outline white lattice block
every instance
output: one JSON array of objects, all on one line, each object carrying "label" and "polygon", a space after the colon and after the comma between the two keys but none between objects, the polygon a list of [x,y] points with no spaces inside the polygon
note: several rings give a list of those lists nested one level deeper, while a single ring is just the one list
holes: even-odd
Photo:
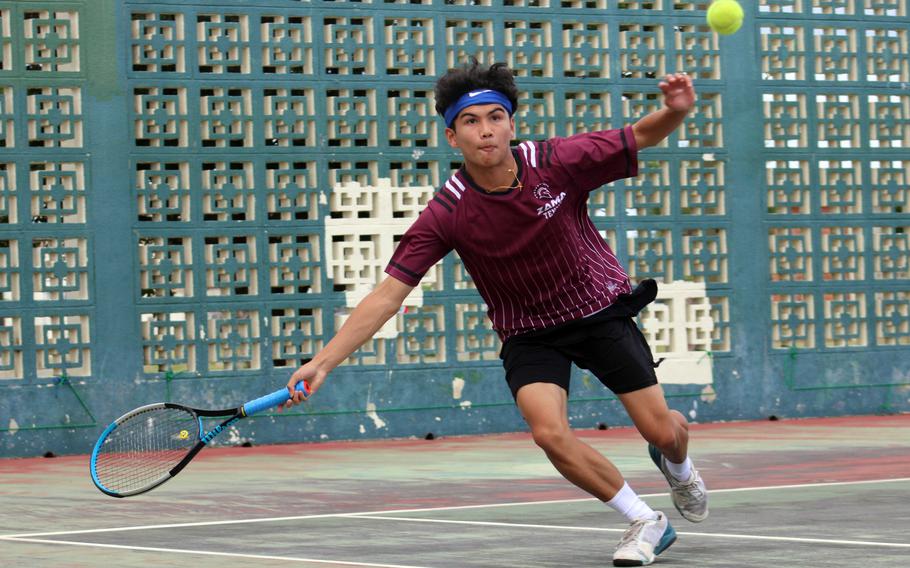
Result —
[{"label": "white lattice block", "polygon": [[640,315],[640,325],[651,347],[655,360],[665,359],[657,369],[658,378],[662,383],[677,384],[709,384],[713,382],[713,367],[710,355],[714,325],[712,317],[712,307],[703,283],[676,281],[660,284],[657,299]]},{"label": "white lattice block", "polygon": [[[384,270],[397,245],[397,238],[403,235],[434,194],[434,188],[430,186],[410,187],[393,187],[389,178],[381,178],[374,187],[352,182],[336,185],[329,199],[330,214],[325,220],[325,246],[328,275],[335,288],[344,287],[347,306],[354,307],[385,277]],[[436,287],[442,277],[439,269],[430,269],[419,287],[405,301],[406,306],[422,306],[422,288]]]},{"label": "white lattice block", "polygon": [[713,361],[705,351],[700,353],[684,354],[661,355],[666,358],[656,370],[659,382],[663,384],[713,384]]}]

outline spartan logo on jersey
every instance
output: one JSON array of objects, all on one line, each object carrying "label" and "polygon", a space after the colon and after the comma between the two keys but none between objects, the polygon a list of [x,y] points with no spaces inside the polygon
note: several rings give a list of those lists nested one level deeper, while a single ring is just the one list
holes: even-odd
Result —
[{"label": "spartan logo on jersey", "polygon": [[549,187],[546,183],[539,183],[533,190],[533,194],[535,198],[541,201],[552,200],[553,198],[550,192]]}]

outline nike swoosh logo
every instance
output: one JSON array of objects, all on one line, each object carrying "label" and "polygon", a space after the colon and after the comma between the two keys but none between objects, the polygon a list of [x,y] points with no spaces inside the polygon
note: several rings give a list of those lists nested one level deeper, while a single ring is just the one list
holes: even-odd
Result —
[{"label": "nike swoosh logo", "polygon": [[468,96],[473,98],[474,97],[487,92],[491,92],[490,88],[485,90],[477,91],[468,93]]}]

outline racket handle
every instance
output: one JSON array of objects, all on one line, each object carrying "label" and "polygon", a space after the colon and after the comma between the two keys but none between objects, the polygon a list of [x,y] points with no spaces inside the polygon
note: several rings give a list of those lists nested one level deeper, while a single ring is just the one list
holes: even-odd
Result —
[{"label": "racket handle", "polygon": [[[248,416],[280,405],[290,400],[290,392],[288,388],[283,388],[272,393],[248,402],[242,406],[244,415]],[[304,393],[304,399],[308,398],[310,394],[310,389],[306,381],[300,381],[295,386],[295,390],[300,391]]]}]

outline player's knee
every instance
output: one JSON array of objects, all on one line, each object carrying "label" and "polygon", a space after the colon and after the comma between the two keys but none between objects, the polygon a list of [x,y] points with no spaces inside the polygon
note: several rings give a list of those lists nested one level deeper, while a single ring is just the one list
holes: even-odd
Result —
[{"label": "player's knee", "polygon": [[679,441],[675,431],[670,429],[662,429],[649,432],[645,437],[648,442],[653,445],[662,450],[667,450],[675,448],[678,445]]},{"label": "player's knee", "polygon": [[546,452],[554,452],[565,446],[570,440],[572,435],[569,429],[565,427],[557,425],[547,425],[532,428],[532,437],[536,445]]},{"label": "player's knee", "polygon": [[642,434],[645,439],[651,444],[662,450],[671,450],[676,449],[687,435],[687,429],[673,418],[655,423]]},{"label": "player's knee", "polygon": [[688,422],[685,417],[682,413],[676,410],[669,410],[670,418],[685,431],[688,432],[689,427]]}]

